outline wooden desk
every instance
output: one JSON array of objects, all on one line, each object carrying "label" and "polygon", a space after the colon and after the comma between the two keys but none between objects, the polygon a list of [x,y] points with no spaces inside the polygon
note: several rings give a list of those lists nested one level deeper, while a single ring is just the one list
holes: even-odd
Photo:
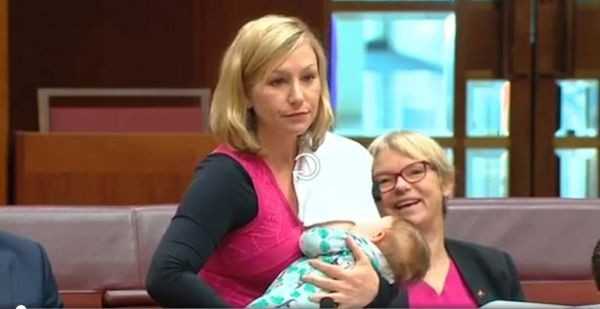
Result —
[{"label": "wooden desk", "polygon": [[15,204],[112,205],[167,203],[177,203],[190,181],[196,164],[210,152],[217,145],[211,135],[195,133],[56,133],[17,132],[15,144]]}]

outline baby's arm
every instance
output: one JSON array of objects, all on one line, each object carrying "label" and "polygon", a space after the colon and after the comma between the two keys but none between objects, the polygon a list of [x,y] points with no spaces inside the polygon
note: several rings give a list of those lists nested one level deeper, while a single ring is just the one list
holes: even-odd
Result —
[{"label": "baby's arm", "polygon": [[348,234],[347,230],[354,225],[350,222],[329,222],[327,223],[312,227],[304,231],[300,239],[300,248],[304,255],[310,258],[323,257],[321,256],[334,254],[347,249],[345,241],[349,234]]}]

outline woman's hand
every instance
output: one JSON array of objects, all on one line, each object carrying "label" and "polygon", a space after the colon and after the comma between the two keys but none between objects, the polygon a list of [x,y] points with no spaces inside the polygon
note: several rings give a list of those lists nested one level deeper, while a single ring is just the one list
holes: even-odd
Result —
[{"label": "woman's hand", "polygon": [[376,272],[372,266],[368,257],[349,236],[345,241],[355,257],[355,264],[353,268],[349,269],[345,269],[341,266],[328,264],[317,260],[310,260],[312,266],[324,273],[327,277],[312,275],[307,275],[302,279],[306,282],[311,283],[324,290],[331,291],[330,293],[323,292],[316,294],[309,299],[314,302],[319,303],[322,298],[329,297],[342,308],[350,308],[365,307],[374,300],[378,292],[379,282],[379,278]]}]

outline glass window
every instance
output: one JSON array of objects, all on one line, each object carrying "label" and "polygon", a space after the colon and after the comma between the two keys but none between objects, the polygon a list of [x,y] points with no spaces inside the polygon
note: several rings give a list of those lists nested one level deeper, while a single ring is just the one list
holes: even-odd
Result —
[{"label": "glass window", "polygon": [[346,12],[332,14],[332,75],[331,80],[332,100],[336,113],[336,132],[345,135],[369,137],[376,136],[392,129],[404,129],[417,131],[433,136],[453,136],[454,64],[455,34],[455,15],[451,12],[419,12],[387,13]]},{"label": "glass window", "polygon": [[599,122],[598,113],[598,80],[559,80],[557,83],[560,89],[560,102],[559,119],[560,125],[558,130],[555,135],[558,137],[572,136],[583,137],[593,137],[598,136],[598,126]]},{"label": "glass window", "polygon": [[510,109],[509,96],[510,83],[505,80],[469,80],[467,84],[467,136],[474,137],[509,136],[509,113]]},{"label": "glass window", "polygon": [[454,152],[453,148],[444,148],[444,151],[446,156],[448,160],[453,166],[455,165],[454,158]]},{"label": "glass window", "polygon": [[598,149],[592,148],[562,149],[560,148],[555,151],[559,159],[559,165],[560,197],[569,198],[598,198]]},{"label": "glass window", "polygon": [[478,148],[473,148],[466,151],[466,188],[465,196],[473,198],[476,197],[504,197],[508,196],[508,150],[501,148],[488,148],[484,149]]}]

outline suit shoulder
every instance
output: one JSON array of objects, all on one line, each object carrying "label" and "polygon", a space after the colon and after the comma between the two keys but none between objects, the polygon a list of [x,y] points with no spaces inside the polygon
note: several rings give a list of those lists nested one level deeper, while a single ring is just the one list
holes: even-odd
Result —
[{"label": "suit shoulder", "polygon": [[488,258],[502,258],[509,255],[508,253],[500,249],[472,242],[454,239],[446,239],[446,244],[450,251],[460,250],[466,253],[469,253],[473,255],[477,255],[482,256]]},{"label": "suit shoulder", "polygon": [[0,247],[6,249],[15,254],[19,256],[29,256],[33,253],[41,251],[41,246],[39,243],[28,238],[3,231],[0,231]]}]

